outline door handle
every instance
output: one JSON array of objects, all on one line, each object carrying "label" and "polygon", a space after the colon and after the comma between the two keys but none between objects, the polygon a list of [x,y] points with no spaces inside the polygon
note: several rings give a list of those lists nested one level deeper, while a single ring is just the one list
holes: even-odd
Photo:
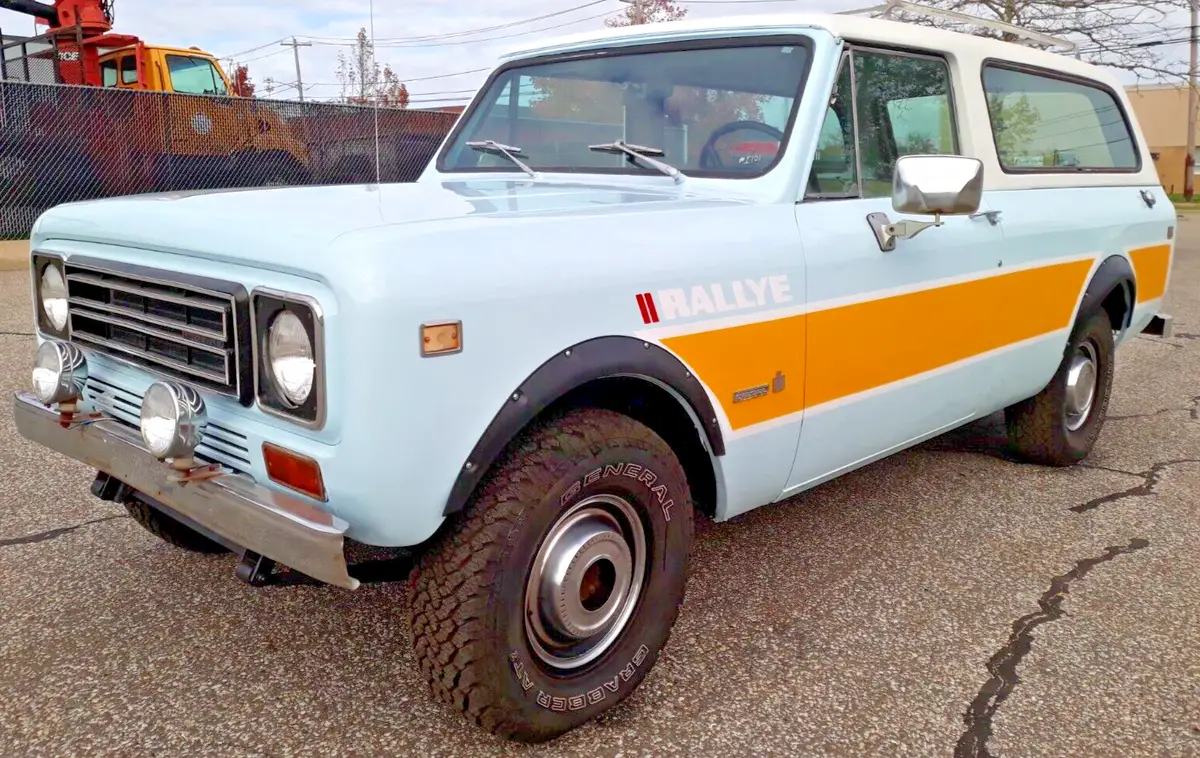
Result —
[{"label": "door handle", "polygon": [[999,222],[1002,211],[992,211],[980,212],[972,214],[968,217],[972,219],[986,218],[991,226],[996,226]]}]

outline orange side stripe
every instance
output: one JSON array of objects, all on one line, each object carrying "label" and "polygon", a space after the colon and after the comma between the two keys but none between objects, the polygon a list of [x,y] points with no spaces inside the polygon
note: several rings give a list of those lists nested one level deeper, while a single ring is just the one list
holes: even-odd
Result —
[{"label": "orange side stripe", "polygon": [[[1069,327],[1078,298],[1093,262],[1086,260],[1028,270],[784,318],[662,339],[662,343],[688,363],[716,396],[735,430],[919,375],[1015,343]],[[734,393],[770,384],[779,370],[787,377],[784,390],[734,404]]]},{"label": "orange side stripe", "polygon": [[809,360],[806,404],[807,408],[908,378],[1068,326],[1092,261],[1087,260],[1039,268],[813,313],[809,316]]},{"label": "orange side stripe", "polygon": [[1137,303],[1141,303],[1162,297],[1166,292],[1171,253],[1171,245],[1159,245],[1130,251],[1130,255],[1135,273],[1137,289]]},{"label": "orange side stripe", "polygon": [[[801,411],[804,407],[805,315],[790,317],[664,339],[663,344],[682,358],[716,395],[734,430]],[[734,393],[767,384],[768,395],[738,403],[733,402]],[[769,392],[777,371],[783,371],[786,383],[783,392]]]}]

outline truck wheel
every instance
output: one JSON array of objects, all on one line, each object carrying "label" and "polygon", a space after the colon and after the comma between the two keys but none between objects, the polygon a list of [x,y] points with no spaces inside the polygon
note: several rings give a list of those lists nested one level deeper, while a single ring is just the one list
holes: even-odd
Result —
[{"label": "truck wheel", "polygon": [[189,551],[206,554],[216,554],[228,552],[225,547],[147,504],[139,500],[131,500],[124,503],[129,515],[139,524],[148,531],[169,544]]},{"label": "truck wheel", "polygon": [[1080,462],[1089,455],[1102,429],[1109,402],[1114,370],[1114,337],[1109,317],[1103,309],[1098,309],[1079,322],[1072,334],[1063,360],[1054,378],[1041,393],[1006,409],[1006,423],[1010,440],[1019,455],[1032,462],[1050,466],[1068,466]]},{"label": "truck wheel", "polygon": [[492,733],[529,743],[549,740],[598,715],[629,695],[648,673],[666,643],[683,599],[693,528],[693,506],[685,473],[669,446],[649,428],[616,412],[593,409],[570,410],[535,428],[512,446],[451,529],[424,555],[410,577],[411,635],[417,659],[434,695]]}]

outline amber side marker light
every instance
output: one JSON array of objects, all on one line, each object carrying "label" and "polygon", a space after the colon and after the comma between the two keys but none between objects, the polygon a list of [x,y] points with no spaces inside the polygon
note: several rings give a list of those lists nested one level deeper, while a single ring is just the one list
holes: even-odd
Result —
[{"label": "amber side marker light", "polygon": [[279,484],[321,501],[327,500],[319,464],[313,459],[303,456],[270,443],[263,443],[264,461],[269,478]]},{"label": "amber side marker light", "polygon": [[457,353],[462,351],[462,323],[458,321],[426,324],[421,325],[421,355],[427,357]]}]

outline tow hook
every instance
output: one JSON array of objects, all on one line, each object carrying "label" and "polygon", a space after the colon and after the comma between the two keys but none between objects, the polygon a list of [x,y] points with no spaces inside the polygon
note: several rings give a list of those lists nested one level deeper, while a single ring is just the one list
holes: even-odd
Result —
[{"label": "tow hook", "polygon": [[248,585],[256,587],[262,587],[272,583],[272,575],[275,565],[275,561],[252,551],[246,549],[241,561],[234,572],[235,577]]}]

